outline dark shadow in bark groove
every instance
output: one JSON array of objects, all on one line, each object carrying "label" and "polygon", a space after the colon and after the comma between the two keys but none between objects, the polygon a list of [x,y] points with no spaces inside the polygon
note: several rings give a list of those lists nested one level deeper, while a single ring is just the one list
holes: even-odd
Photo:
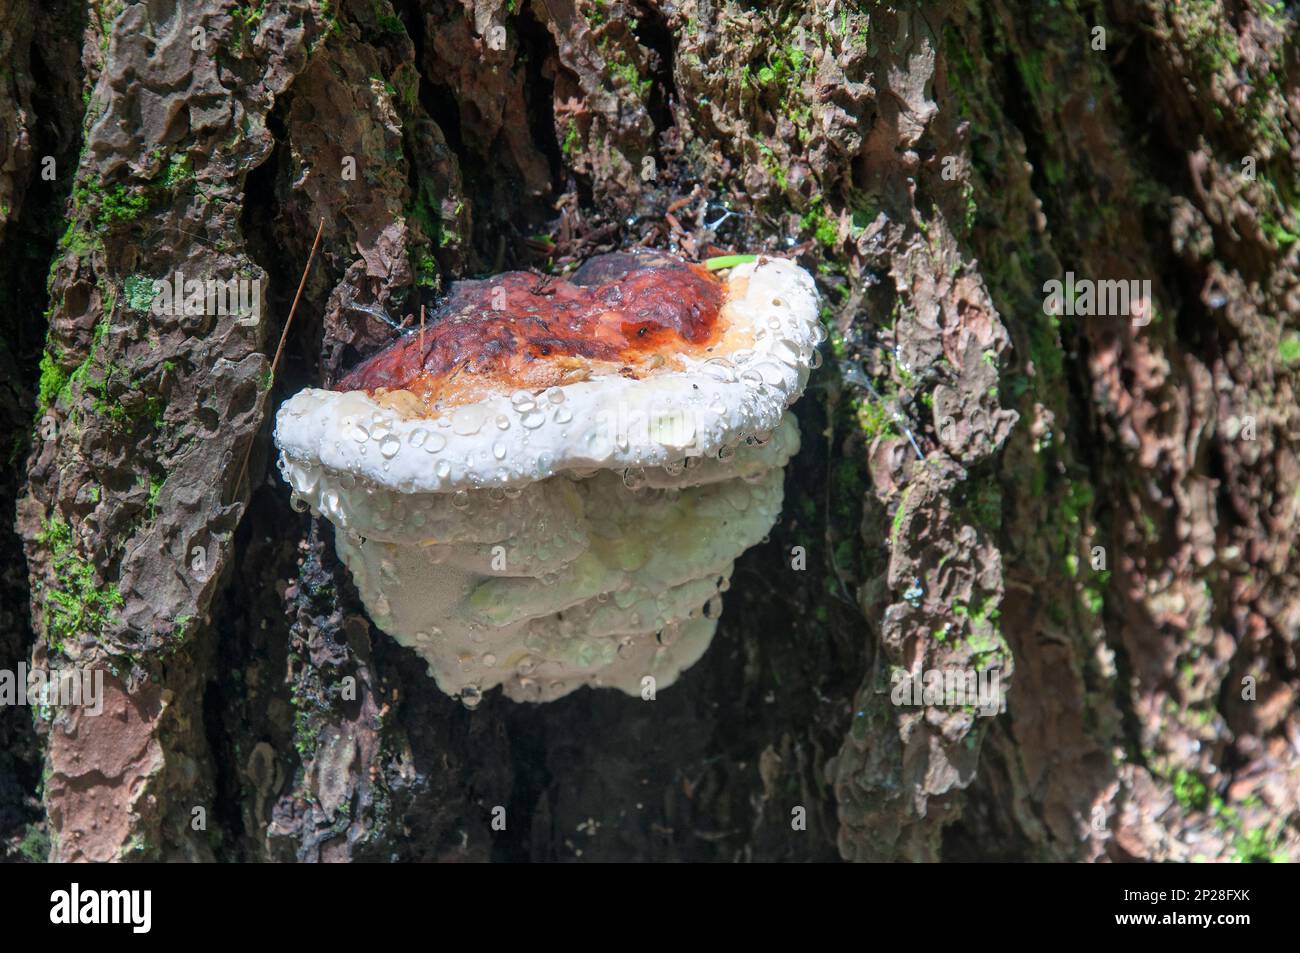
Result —
[{"label": "dark shadow in bark groove", "polygon": [[[275,408],[288,395],[315,382],[320,333],[319,310],[303,300],[266,405],[267,414],[249,449],[246,482],[234,492],[241,495],[247,487],[248,500],[234,537],[233,557],[211,608],[211,626],[218,633],[216,667],[204,695],[204,729],[213,758],[217,799],[209,824],[221,835],[221,860],[266,860],[262,839],[269,803],[278,790],[259,791],[248,775],[249,760],[260,743],[268,743],[280,763],[269,762],[272,780],[291,778],[298,760],[292,757],[294,739],[284,692],[289,615],[276,587],[280,580],[296,578],[297,542],[306,535],[307,521],[290,511],[284,489],[268,462],[275,456],[271,441]],[[291,94],[284,96],[266,122],[276,142],[265,160],[247,174],[240,224],[249,257],[265,271],[267,329],[264,348],[274,353],[306,258],[297,255],[301,232],[287,228],[280,199],[286,180],[287,134],[283,118],[291,102]],[[258,803],[266,807],[261,817],[255,816]]]},{"label": "dark shadow in bark groove", "polygon": [[[560,144],[556,137],[554,106],[554,82],[547,76],[545,67],[548,59],[556,55],[553,38],[545,26],[536,19],[528,5],[525,3],[513,22],[518,31],[522,56],[526,57],[526,76],[525,87],[532,138],[538,150],[548,160],[553,186],[563,181],[564,162]],[[529,223],[540,226],[545,222],[543,217]],[[550,213],[549,207],[540,207],[544,216]],[[535,229],[529,227],[519,235],[524,236]]]},{"label": "dark shadow in bark groove", "polygon": [[639,16],[632,22],[636,24],[632,31],[637,41],[653,52],[656,60],[649,74],[653,81],[650,87],[650,96],[646,106],[657,135],[661,135],[672,127],[671,101],[676,95],[673,70],[674,56],[672,37],[666,18],[660,8],[647,4],[638,8]]},{"label": "dark shadow in bark groove", "polygon": [[[22,202],[8,222],[0,262],[0,567],[0,667],[14,670],[29,657],[36,637],[31,627],[27,564],[22,541],[16,530],[16,504],[25,480],[25,464],[37,422],[34,417],[46,327],[44,285],[57,247],[81,146],[84,105],[80,98],[83,76],[79,40],[86,23],[86,7],[58,2],[36,15],[32,42],[23,50],[32,81],[28,125],[30,166],[20,191]],[[44,859],[40,837],[24,839],[24,830],[43,819],[38,797],[41,783],[41,757],[30,706],[7,705],[0,708],[0,860],[9,845],[31,859]],[[49,182],[43,176],[45,158],[53,158],[56,178]]]},{"label": "dark shadow in bark groove", "polygon": [[528,819],[528,824],[519,822],[494,844],[493,861],[521,862],[533,859],[532,852],[535,847],[550,843],[550,832],[543,836],[538,827],[538,809],[554,781],[545,760],[531,754],[548,750],[547,721],[531,717],[527,706],[516,705],[502,700],[501,704],[511,705],[505,716],[513,752],[518,752],[512,760],[513,784],[507,809],[508,818]]},{"label": "dark shadow in bark groove", "polygon": [[[466,150],[461,131],[459,114],[455,97],[447,87],[435,84],[428,79],[426,69],[420,68],[419,73],[418,100],[425,113],[440,127],[449,147],[463,166]],[[421,68],[426,60],[428,40],[424,28],[424,18],[420,3],[415,0],[408,0],[400,6],[415,50],[415,64]],[[467,176],[476,170],[471,165],[466,171]]]},{"label": "dark shadow in bark groove", "polygon": [[[415,62],[419,70],[418,98],[421,106],[442,132],[458,164],[466,196],[475,211],[471,241],[470,273],[450,276],[453,280],[530,265],[525,243],[529,236],[541,230],[554,214],[547,196],[529,197],[519,182],[511,181],[510,163],[502,158],[501,130],[497,128],[489,146],[481,152],[466,141],[457,90],[432,78],[437,55],[426,32],[428,21],[419,4],[408,4],[403,8],[417,27],[407,27],[416,50]],[[523,85],[532,147],[546,160],[553,186],[562,180],[563,158],[554,130],[553,83],[543,68],[556,52],[549,33],[525,5],[508,21],[527,75]],[[504,177],[515,188],[501,188]]]},{"label": "dark shadow in bark groove", "polygon": [[[226,723],[226,717],[232,703],[221,681],[229,673],[241,670],[247,659],[242,657],[236,658],[236,650],[226,638],[218,641],[217,677],[206,682],[202,708],[205,734],[212,757],[213,783],[216,799],[209,811],[208,825],[220,842],[212,844],[219,860],[250,859],[236,848],[248,835],[240,809],[241,779],[235,774],[236,756],[236,738],[229,732],[232,726]],[[225,615],[219,607],[218,614]]]}]

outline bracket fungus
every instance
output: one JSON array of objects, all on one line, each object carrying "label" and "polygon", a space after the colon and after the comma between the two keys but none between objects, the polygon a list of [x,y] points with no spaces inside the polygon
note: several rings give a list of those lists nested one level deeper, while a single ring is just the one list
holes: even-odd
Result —
[{"label": "bracket fungus", "polygon": [[376,624],[425,659],[440,688],[471,706],[497,684],[516,701],[551,701],[587,683],[641,695],[647,676],[664,688],[702,655],[711,640],[735,559],[767,534],[780,512],[784,463],[798,450],[798,425],[786,409],[801,395],[823,336],[813,279],[790,261],[760,256],[719,273],[660,253],[622,252],[591,258],[568,281],[519,272],[455,284],[425,331],[412,331],[347,374],[333,390],[306,389],[280,407],[275,434],[282,472],[296,500],[336,524],[336,546]]}]

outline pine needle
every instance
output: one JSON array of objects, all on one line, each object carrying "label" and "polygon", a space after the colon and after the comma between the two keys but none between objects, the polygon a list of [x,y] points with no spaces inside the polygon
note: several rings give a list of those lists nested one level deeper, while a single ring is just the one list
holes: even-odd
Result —
[{"label": "pine needle", "polygon": [[[323,233],[324,223],[323,218],[320,222],[303,272],[273,358],[268,385],[268,394],[273,387],[278,367],[299,301],[303,292],[308,275]],[[239,475],[235,484],[236,494],[243,484],[253,444],[256,439],[256,433],[246,447]]]},{"label": "pine needle", "polygon": [[734,267],[739,265],[753,262],[757,260],[758,255],[728,255],[711,258],[704,261],[704,266],[710,271],[715,271]]}]

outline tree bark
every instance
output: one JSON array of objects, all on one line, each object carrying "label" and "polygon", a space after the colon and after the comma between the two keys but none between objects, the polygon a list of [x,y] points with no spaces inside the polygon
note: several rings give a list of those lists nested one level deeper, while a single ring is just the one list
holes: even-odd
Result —
[{"label": "tree bark", "polygon": [[[1251,860],[1300,858],[1300,555],[1300,419],[1295,390],[1300,364],[1300,11],[1265,0],[1002,0],[745,4],[729,0],[285,0],[247,3],[0,0],[0,39],[8,66],[0,93],[0,417],[14,436],[0,475],[6,518],[0,541],[0,665],[106,670],[104,713],[0,707],[0,834],[12,857],[67,860]],[[738,564],[717,635],[703,660],[651,702],[590,688],[544,706],[490,695],[472,712],[438,691],[421,660],[370,623],[323,521],[295,511],[273,465],[269,418],[299,388],[328,385],[396,332],[361,306],[410,315],[456,278],[522,267],[557,272],[593,254],[638,244],[700,258],[731,249],[792,255],[817,275],[830,342],[797,412],[804,446],[787,470],[784,517]],[[176,274],[256,282],[255,316],[152,314],[152,282]],[[997,669],[1004,710],[896,704],[899,671]],[[1046,281],[1149,281],[1152,307],[1125,317],[1049,312]],[[319,221],[325,233],[273,379],[270,366]]]}]

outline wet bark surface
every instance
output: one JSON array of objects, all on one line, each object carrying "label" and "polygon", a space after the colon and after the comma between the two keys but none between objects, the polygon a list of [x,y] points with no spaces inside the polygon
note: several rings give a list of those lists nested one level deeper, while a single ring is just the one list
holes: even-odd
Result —
[{"label": "wet bark surface", "polygon": [[[748,4],[719,0],[548,0],[0,3],[7,69],[0,94],[0,415],[8,438],[0,472],[0,668],[105,669],[104,712],[0,707],[0,835],[10,858],[252,860],[1293,860],[1300,857],[1300,559],[1297,555],[1300,337],[1300,12],[1258,0]],[[737,565],[718,633],[703,659],[651,702],[590,688],[541,706],[488,695],[474,711],[437,691],[421,660],[372,625],[334,551],[332,525],[294,510],[273,465],[269,418],[302,386],[330,386],[399,333],[389,324],[438,301],[453,281],[524,268],[561,275],[591,256],[638,245],[698,258],[730,251],[791,255],[816,274],[830,341],[797,412],[804,447],[788,468],[783,518]],[[961,668],[999,671],[1004,711],[893,704],[895,672]],[[1138,319],[1045,312],[1045,281],[1149,280],[1152,307]],[[154,314],[153,281],[186,276],[253,281],[252,314]],[[272,360],[319,222],[324,232],[275,375]]]}]

